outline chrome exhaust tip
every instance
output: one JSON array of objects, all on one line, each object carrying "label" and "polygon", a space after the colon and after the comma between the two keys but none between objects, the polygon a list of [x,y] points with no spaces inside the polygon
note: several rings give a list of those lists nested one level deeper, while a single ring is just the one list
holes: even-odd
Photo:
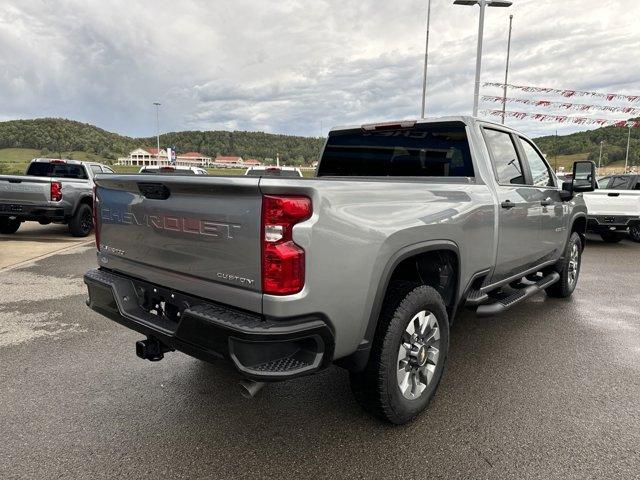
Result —
[{"label": "chrome exhaust tip", "polygon": [[246,379],[240,382],[240,387],[241,395],[245,398],[250,399],[256,396],[260,390],[265,386],[265,382],[258,382],[251,380]]}]

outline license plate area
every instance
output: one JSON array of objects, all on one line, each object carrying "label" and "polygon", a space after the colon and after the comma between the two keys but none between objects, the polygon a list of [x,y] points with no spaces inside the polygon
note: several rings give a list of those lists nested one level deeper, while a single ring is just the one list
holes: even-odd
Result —
[{"label": "license plate area", "polygon": [[173,329],[177,328],[183,314],[184,310],[190,308],[193,302],[190,298],[172,290],[156,286],[145,282],[135,281],[134,284],[138,307],[160,323],[173,325]]}]

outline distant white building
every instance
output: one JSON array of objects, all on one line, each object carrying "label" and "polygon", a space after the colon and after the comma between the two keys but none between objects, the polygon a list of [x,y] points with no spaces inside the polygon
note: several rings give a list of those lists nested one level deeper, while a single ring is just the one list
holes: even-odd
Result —
[{"label": "distant white building", "polygon": [[[117,164],[131,166],[159,166],[172,164],[168,157],[167,150],[152,148],[137,148],[129,153],[129,157],[122,157],[118,159]],[[183,154],[177,154],[175,157],[175,164],[187,166],[209,166],[213,163],[211,158],[198,152],[188,152]]]}]

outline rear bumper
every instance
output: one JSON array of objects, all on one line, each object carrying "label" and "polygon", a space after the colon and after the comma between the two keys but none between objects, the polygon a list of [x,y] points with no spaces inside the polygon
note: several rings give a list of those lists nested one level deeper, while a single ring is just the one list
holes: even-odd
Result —
[{"label": "rear bumper", "polygon": [[0,216],[5,217],[14,217],[22,221],[37,221],[41,220],[56,221],[60,221],[65,219],[65,212],[63,207],[54,207],[43,205],[30,205],[20,204],[0,203]]},{"label": "rear bumper", "polygon": [[636,225],[640,225],[640,216],[627,216],[613,215],[609,216],[605,215],[595,215],[593,216],[589,216],[587,222],[587,231],[595,233],[602,233],[620,231],[625,231]]},{"label": "rear bumper", "polygon": [[89,291],[88,306],[102,315],[142,334],[156,338],[167,346],[206,361],[225,359],[231,361],[238,371],[248,378],[259,381],[275,381],[288,379],[312,373],[328,366],[332,362],[335,335],[320,315],[291,319],[267,319],[260,315],[227,307],[103,269],[86,272],[84,279]]}]

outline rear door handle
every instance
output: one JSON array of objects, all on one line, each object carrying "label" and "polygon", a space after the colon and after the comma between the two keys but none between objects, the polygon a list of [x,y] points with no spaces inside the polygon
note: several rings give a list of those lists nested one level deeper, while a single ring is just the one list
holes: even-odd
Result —
[{"label": "rear door handle", "polygon": [[510,209],[515,207],[517,205],[509,200],[507,200],[501,203],[501,207],[505,209]]}]

